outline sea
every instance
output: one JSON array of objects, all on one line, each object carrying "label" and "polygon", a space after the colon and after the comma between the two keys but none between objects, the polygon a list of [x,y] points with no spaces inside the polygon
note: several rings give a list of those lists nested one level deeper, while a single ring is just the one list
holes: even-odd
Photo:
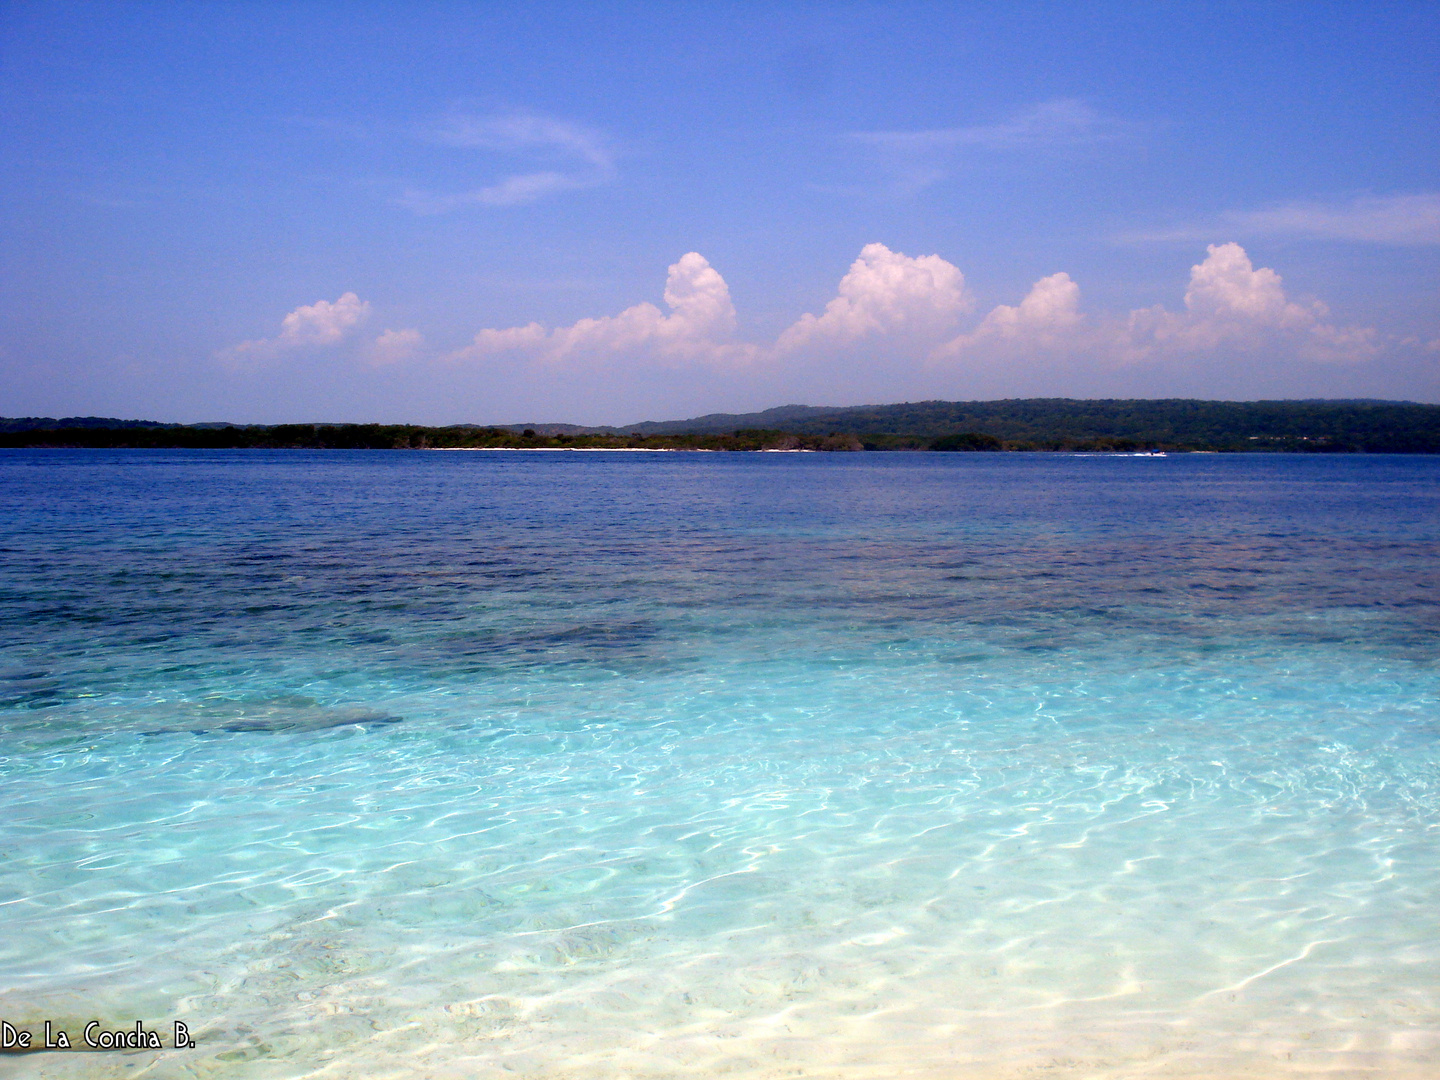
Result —
[{"label": "sea", "polygon": [[[1432,1078],[1440,1064],[1440,457],[1341,455],[0,450],[0,1017],[17,1031],[66,1031],[75,1049],[0,1054],[0,1077],[305,1078],[997,1080],[1001,1078]],[[90,1032],[157,1031],[162,1049],[90,1050],[81,1035]]]}]

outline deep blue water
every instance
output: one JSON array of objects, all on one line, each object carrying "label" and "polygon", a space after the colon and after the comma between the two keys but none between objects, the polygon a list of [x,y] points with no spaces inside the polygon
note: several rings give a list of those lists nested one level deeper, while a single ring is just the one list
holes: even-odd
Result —
[{"label": "deep blue water", "polygon": [[[132,1075],[660,1077],[1420,1076],[1440,1073],[1440,679],[1440,459],[1394,456],[536,453],[0,451],[0,1017],[190,1023],[198,1049],[124,1058]],[[2,1075],[115,1075],[117,1057],[60,1054],[0,1060]]]}]

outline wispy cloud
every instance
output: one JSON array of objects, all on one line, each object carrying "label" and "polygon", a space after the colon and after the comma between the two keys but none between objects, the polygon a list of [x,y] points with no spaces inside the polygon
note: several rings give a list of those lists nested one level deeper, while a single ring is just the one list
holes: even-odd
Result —
[{"label": "wispy cloud", "polygon": [[471,205],[508,206],[527,204],[557,192],[593,187],[615,179],[615,155],[606,137],[596,130],[548,116],[525,112],[512,112],[482,116],[454,113],[422,134],[427,141],[454,148],[478,150],[543,167],[509,174],[490,184],[463,192],[447,193],[410,189],[398,200],[404,206],[423,214],[441,213]]},{"label": "wispy cloud", "polygon": [[893,151],[924,152],[964,149],[1007,151],[1071,146],[1119,139],[1131,133],[1137,125],[1101,113],[1082,101],[1063,99],[1034,105],[1001,123],[914,131],[851,132],[850,138],[869,145]]},{"label": "wispy cloud", "polygon": [[1189,242],[1213,236],[1218,228],[1241,236],[1286,235],[1396,246],[1440,244],[1440,192],[1385,196],[1360,196],[1347,201],[1296,201],[1261,210],[1225,212],[1212,222],[1126,235],[1120,239],[1132,242]]},{"label": "wispy cloud", "polygon": [[1056,151],[1120,140],[1134,133],[1140,125],[1100,112],[1081,100],[1061,99],[1035,104],[998,123],[911,131],[850,132],[847,139],[865,146],[878,155],[896,179],[896,191],[911,195],[944,179],[962,157],[984,154]]},{"label": "wispy cloud", "polygon": [[485,116],[452,114],[432,130],[431,139],[446,145],[505,151],[532,149],[555,150],[601,169],[613,167],[613,156],[603,135],[592,129],[544,115],[522,112]]},{"label": "wispy cloud", "polygon": [[1440,192],[1383,197],[1365,196],[1344,204],[1313,202],[1296,202],[1264,210],[1227,214],[1225,220],[1256,233],[1288,233],[1319,238],[1348,240],[1391,245],[1440,245]]},{"label": "wispy cloud", "polygon": [[457,194],[438,194],[414,189],[408,190],[396,201],[419,214],[437,214],[472,205],[493,206],[514,206],[532,202],[548,194],[572,188],[592,186],[592,182],[583,182],[553,171],[510,176],[497,184]]}]

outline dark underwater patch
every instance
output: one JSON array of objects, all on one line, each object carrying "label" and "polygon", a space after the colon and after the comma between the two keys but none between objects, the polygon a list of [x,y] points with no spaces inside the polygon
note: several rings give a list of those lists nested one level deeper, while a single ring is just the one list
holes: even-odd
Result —
[{"label": "dark underwater patch", "polygon": [[224,733],[311,733],[349,726],[376,727],[393,725],[403,721],[403,717],[365,708],[332,708],[317,706],[240,706],[224,707],[209,706],[196,709],[192,717],[161,727],[145,730],[140,734],[148,736],[185,733],[200,735]]}]

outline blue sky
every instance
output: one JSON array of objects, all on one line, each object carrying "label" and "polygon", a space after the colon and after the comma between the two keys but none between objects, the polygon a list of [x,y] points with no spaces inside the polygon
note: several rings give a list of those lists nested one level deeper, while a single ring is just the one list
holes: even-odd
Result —
[{"label": "blue sky", "polygon": [[190,421],[628,422],[770,406],[1029,396],[1374,397],[1440,402],[1440,11],[1434,4],[321,4],[20,4],[0,5],[0,415],[94,414]]}]

